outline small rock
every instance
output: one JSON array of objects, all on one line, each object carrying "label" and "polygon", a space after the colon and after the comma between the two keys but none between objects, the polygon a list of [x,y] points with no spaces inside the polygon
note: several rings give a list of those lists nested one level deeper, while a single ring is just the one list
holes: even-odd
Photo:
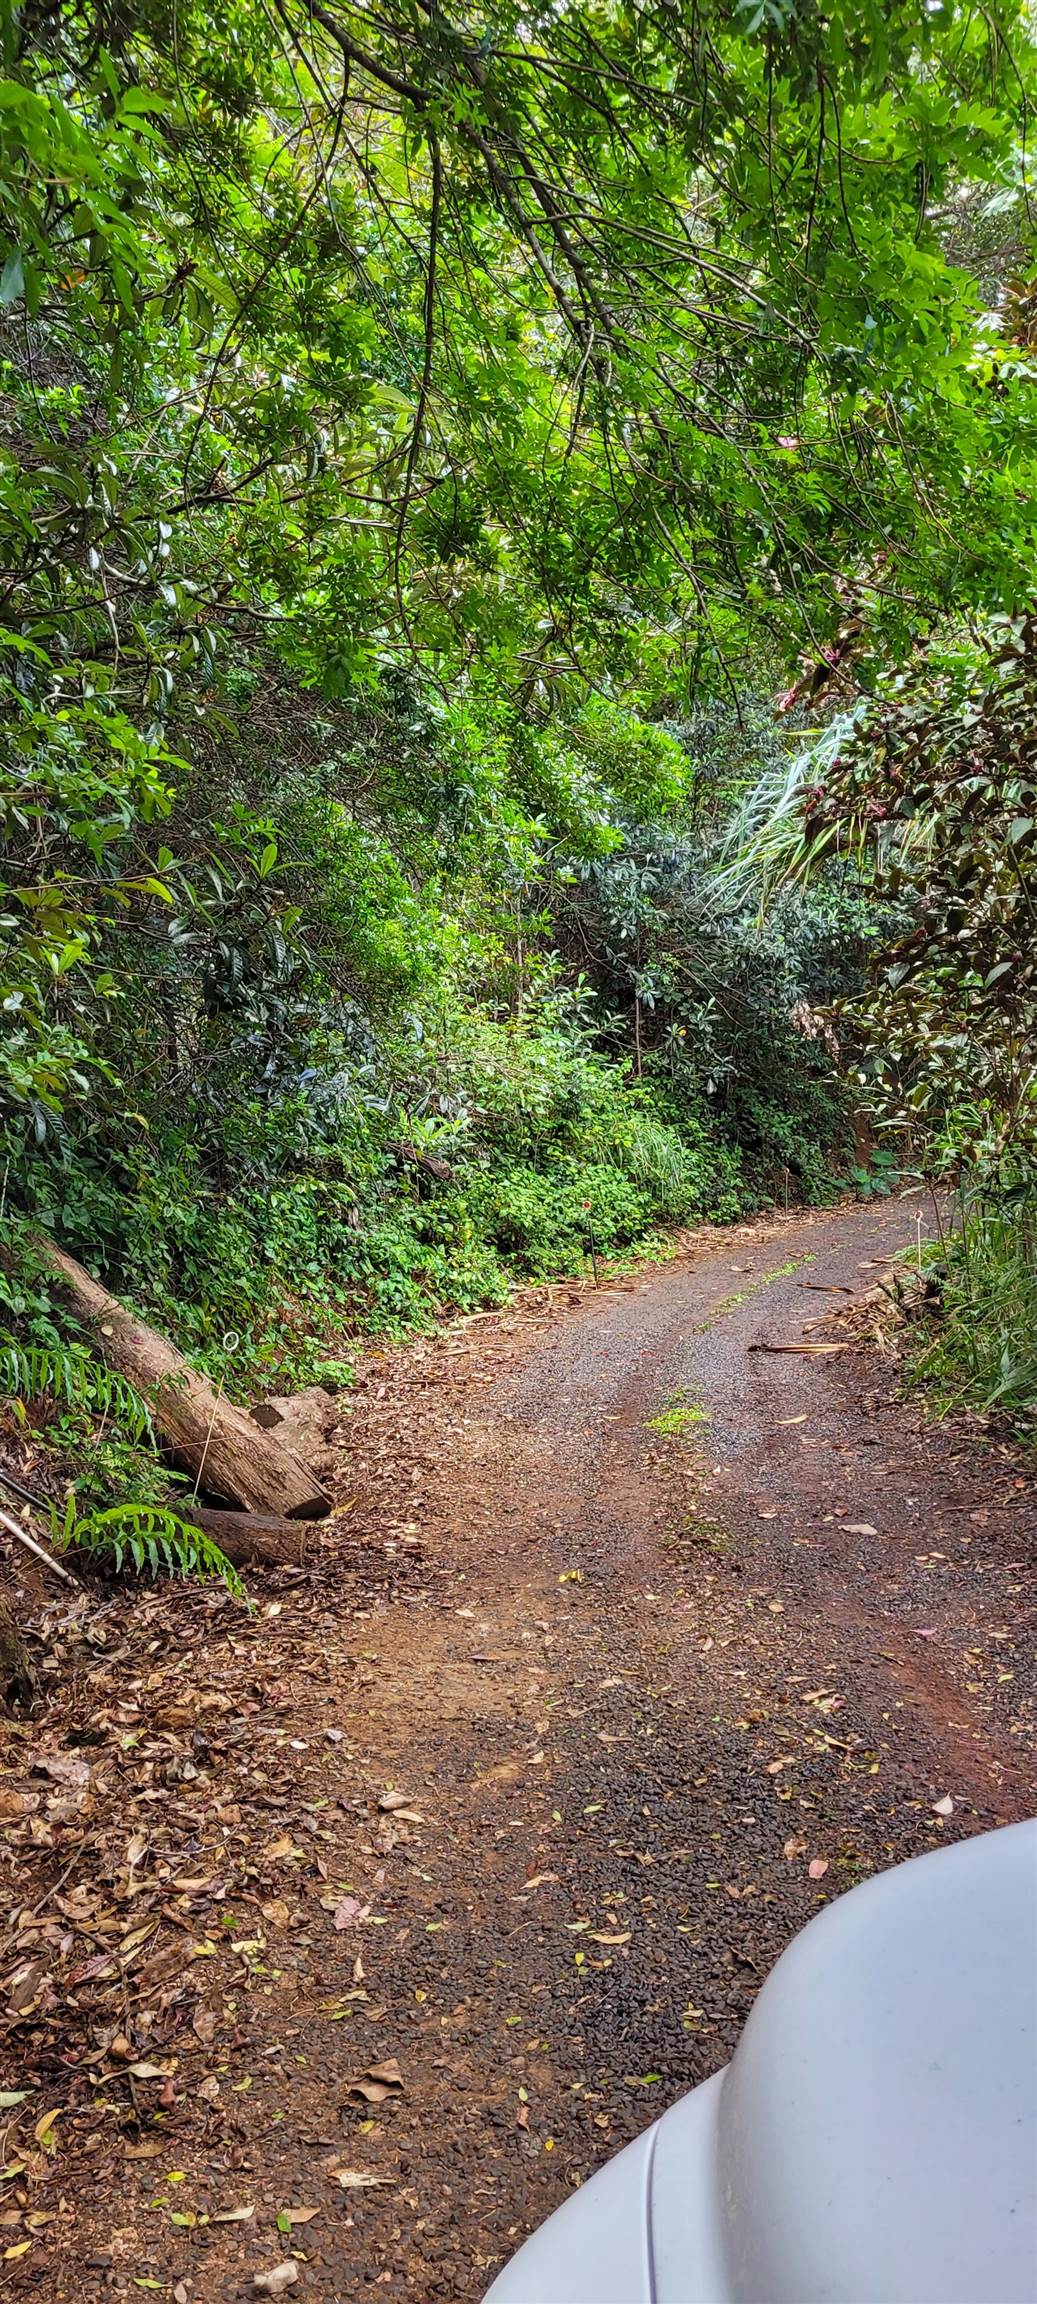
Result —
[{"label": "small rock", "polygon": [[253,2286],[258,2293],[273,2296],[279,2296],[297,2283],[299,2276],[298,2263],[293,2259],[288,2259],[270,2270],[253,2274]]}]

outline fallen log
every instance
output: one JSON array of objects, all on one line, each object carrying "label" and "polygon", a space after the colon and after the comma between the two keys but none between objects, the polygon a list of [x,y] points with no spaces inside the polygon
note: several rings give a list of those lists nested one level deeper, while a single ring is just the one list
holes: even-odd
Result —
[{"label": "fallen log", "polygon": [[274,1512],[291,1519],[323,1517],[330,1509],[330,1499],[296,1455],[253,1421],[247,1412],[221,1396],[178,1350],[108,1293],[78,1262],[41,1234],[34,1239],[39,1255],[94,1334],[105,1361],[130,1380],[148,1404],[156,1426],[176,1462],[193,1474],[206,1491],[255,1512]]},{"label": "fallen log", "polygon": [[271,1433],[280,1445],[288,1447],[318,1475],[328,1449],[330,1433],[340,1412],[334,1392],[323,1386],[313,1385],[290,1395],[274,1396],[252,1406],[249,1413],[255,1423]]},{"label": "fallen log", "polygon": [[308,1541],[319,1533],[313,1522],[243,1511],[222,1510],[194,1505],[177,1498],[172,1501],[172,1508],[189,1524],[199,1527],[216,1544],[233,1566],[240,1568],[259,1566],[301,1566],[305,1561]]}]

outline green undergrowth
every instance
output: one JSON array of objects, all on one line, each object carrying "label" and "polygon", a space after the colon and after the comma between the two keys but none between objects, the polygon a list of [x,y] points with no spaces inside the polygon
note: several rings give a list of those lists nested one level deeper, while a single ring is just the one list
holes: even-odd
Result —
[{"label": "green undergrowth", "polygon": [[[101,1553],[144,1571],[205,1564],[183,1529],[103,1514],[168,1512],[169,1482],[138,1404],[111,1384],[31,1252],[41,1226],[238,1399],[348,1375],[357,1338],[400,1335],[505,1299],[514,1283],[592,1271],[682,1225],[831,1197],[859,1096],[932,1134],[954,1095],[974,1095],[1015,1131],[1033,1089],[1036,625],[1032,619],[1032,271],[1020,135],[1036,74],[1031,19],[1019,2],[826,12],[780,7],[467,11],[128,4],[113,11],[54,6],[6,11],[0,179],[0,727],[0,1416],[39,1451]],[[1031,1288],[1024,1234],[989,1228],[946,1284],[967,1294],[977,1397],[1030,1397],[1026,1336],[1005,1314],[1008,1287]],[[889,1188],[877,1159],[857,1170],[862,1192]]]},{"label": "green undergrowth", "polygon": [[952,1216],[940,1238],[923,1249],[923,1270],[928,1286],[909,1358],[912,1376],[944,1410],[966,1409],[1003,1420],[1030,1445],[1037,1443],[1037,1192],[1026,1169],[1011,1176],[962,1186]]},{"label": "green undergrowth", "polygon": [[[5,1230],[18,1277],[0,1277],[0,1319],[6,1310],[11,1353],[69,1344],[67,1316],[26,1247],[34,1226],[48,1232],[241,1397],[347,1373],[350,1338],[425,1328],[446,1316],[502,1302],[516,1283],[580,1273],[680,1224],[729,1221],[770,1202],[788,1181],[803,1200],[829,1197],[831,1155],[843,1121],[836,1084],[812,1082],[793,1138],[781,1082],[768,1121],[759,1089],[753,1121],[708,1095],[686,1059],[683,1078],[661,1064],[637,1081],[629,1058],[598,1044],[598,1017],[553,984],[521,1020],[489,1013],[457,992],[448,1018],[385,1026],[361,1094],[354,1072],[261,1096],[250,1082],[228,1082],[218,1109],[198,1092],[176,1113],[166,1099],[115,1129],[98,1097],[93,1126],[48,1133],[12,1171]],[[768,1050],[744,1050],[762,1072]]]},{"label": "green undergrowth", "polygon": [[[288,752],[293,720],[338,753],[299,770],[262,720],[263,811],[249,717],[257,694],[242,675],[223,697],[235,730],[213,743],[202,821],[173,800],[159,884],[90,930],[99,973],[57,977],[47,1016],[76,1018],[81,1054],[59,1081],[39,1059],[0,1129],[0,1410],[39,1447],[116,1566],[142,1563],[102,1516],[116,1506],[168,1511],[172,1486],[141,1404],[115,1388],[33,1249],[34,1232],[47,1233],[241,1403],[318,1382],[346,1386],[364,1338],[397,1339],[505,1301],[516,1286],[610,1269],[666,1247],[682,1226],[729,1222],[773,1203],[828,1201],[847,1156],[847,1095],[814,1009],[856,966],[862,924],[822,892],[767,925],[711,896],[710,846],[734,768],[722,748],[712,783],[699,777],[706,739],[590,713],[572,716],[564,792],[557,738],[516,732],[510,715],[426,726],[412,690],[325,721],[289,683],[276,690]],[[381,787],[363,820],[337,796],[374,761]],[[547,752],[555,774],[553,827],[530,809]],[[205,1567],[198,1548],[164,1530],[181,1567]],[[161,1543],[142,1557],[149,1572],[169,1564]]]},{"label": "green undergrowth", "polygon": [[[9,1419],[44,1453],[55,1486],[73,1481],[62,1539],[117,1567],[208,1573],[219,1567],[168,1513],[176,1500],[145,1402],[100,1362],[86,1333],[79,1335],[32,1245],[33,1225],[52,1233],[227,1392],[243,1402],[315,1381],[346,1385],[365,1337],[401,1338],[467,1312],[505,1303],[517,1284],[618,1269],[649,1254],[667,1254],[681,1225],[731,1221],[765,1202],[769,1179],[706,1113],[676,1112],[673,1097],[595,1052],[583,1031],[560,1032],[556,1012],[539,1033],[527,1023],[472,1026],[481,1066],[454,1071],[452,1107],[422,1128],[405,1109],[372,1114],[266,1179],[223,1184],[208,1173],[193,1131],[166,1128],[118,1159],[52,1158],[46,1145],[35,1163],[31,1215],[4,1216],[0,1316],[9,1338],[0,1349],[0,1392]],[[697,1412],[672,1403],[658,1430],[677,1430]]]}]

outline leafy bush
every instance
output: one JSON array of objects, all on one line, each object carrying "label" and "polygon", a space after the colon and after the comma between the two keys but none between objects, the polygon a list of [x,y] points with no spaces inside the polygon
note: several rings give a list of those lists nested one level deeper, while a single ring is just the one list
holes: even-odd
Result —
[{"label": "leafy bush", "polygon": [[971,1181],[961,1192],[955,1224],[929,1254],[938,1275],[941,1303],[928,1325],[927,1338],[915,1361],[916,1374],[935,1386],[949,1402],[1003,1415],[1034,1436],[1037,1432],[1037,1184],[1029,1168],[981,1185]]},{"label": "leafy bush", "polygon": [[911,662],[805,744],[781,780],[772,772],[761,780],[744,812],[742,851],[729,870],[756,876],[765,893],[777,886],[831,888],[836,877],[868,911],[867,967],[860,985],[841,988],[836,1022],[856,1068],[859,1101],[893,1142],[852,1177],[868,1193],[884,1187],[900,1160],[922,1168],[957,1199],[961,1220],[940,1252],[944,1305],[922,1363],[950,1397],[1010,1413],[1022,1425],[1037,1422],[1033,1254],[1037,1177],[1037,939],[1037,782],[1033,758],[1037,700],[1037,626],[1022,614],[939,628]]},{"label": "leafy bush", "polygon": [[[649,11],[562,8],[502,27],[479,11],[234,6],[128,4],[113,12],[47,6],[6,12],[0,183],[0,527],[5,575],[0,653],[0,1206],[46,1226],[235,1389],[337,1361],[343,1333],[498,1298],[509,1272],[574,1268],[590,1241],[625,1246],[658,1220],[728,1214],[792,1180],[812,1194],[846,1134],[834,1051],[806,1020],[851,981],[861,940],[833,883],[763,924],[717,869],[718,825],[760,765],[783,766],[784,736],[757,695],[729,699],[734,664],[766,685],[822,633],[821,683],[869,629],[913,639],[919,609],[1028,597],[1031,361],[1025,284],[1002,299],[995,342],[970,268],[946,247],[948,187],[997,215],[1021,194],[1017,128],[1033,82],[1034,48],[1023,0],[846,14],[819,55],[815,10]],[[1011,790],[985,737],[975,809],[1001,906],[1034,843],[1025,736],[1014,724]],[[964,888],[975,1001],[1022,1044],[1031,971],[1017,909],[1011,948],[987,955],[976,876]],[[104,1431],[87,1475],[139,1443],[142,1503],[156,1474],[129,1401],[101,1400],[56,1391],[46,1429]],[[43,1282],[2,1297],[12,1353],[79,1349]],[[954,701],[945,695],[926,816],[963,825]],[[925,1056],[891,1047],[906,1094],[954,1055],[937,1017]],[[901,855],[912,778],[900,774]]]},{"label": "leafy bush", "polygon": [[510,1165],[470,1184],[465,1196],[478,1221],[512,1269],[519,1274],[540,1277],[582,1270],[593,1247],[606,1253],[644,1236],[651,1220],[651,1196],[614,1166],[562,1159],[538,1169],[523,1164]]}]

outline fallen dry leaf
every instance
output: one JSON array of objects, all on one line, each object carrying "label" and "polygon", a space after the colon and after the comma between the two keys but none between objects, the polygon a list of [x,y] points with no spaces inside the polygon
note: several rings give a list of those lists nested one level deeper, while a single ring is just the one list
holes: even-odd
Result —
[{"label": "fallen dry leaf", "polygon": [[22,1793],[8,1789],[0,1790],[0,1819],[7,1821],[15,1821],[24,1816],[35,1813],[39,1808],[42,1796],[38,1793]]},{"label": "fallen dry leaf", "polygon": [[373,2188],[392,2185],[393,2179],[367,2171],[350,2168],[336,2167],[328,2171],[343,2189]]},{"label": "fallen dry leaf", "polygon": [[211,2219],[215,2223],[245,2223],[251,2221],[254,2217],[256,2212],[254,2204],[249,2203],[221,2211],[214,2212]]},{"label": "fallen dry leaf", "polygon": [[32,1771],[37,1774],[44,1774],[53,1781],[78,1788],[89,1784],[91,1775],[90,1766],[80,1757],[73,1754],[39,1754],[34,1757],[31,1763]]},{"label": "fallen dry leaf", "polygon": [[332,1911],[332,1921],[335,1929],[340,1932],[366,1917],[370,1911],[370,1906],[362,1904],[356,1896],[348,1895],[337,1900]]},{"label": "fallen dry leaf", "polygon": [[28,1961],[17,1968],[9,1979],[7,1987],[12,2008],[17,2015],[26,2016],[39,2004],[53,2005],[54,1996],[50,1977],[40,1961]]},{"label": "fallen dry leaf", "polygon": [[822,1879],[829,1868],[829,1859],[817,1857],[810,1861],[808,1868],[809,1877],[814,1880]]},{"label": "fallen dry leaf", "polygon": [[389,2057],[379,2064],[371,2066],[359,2080],[351,2084],[348,2093],[352,2095],[359,2095],[367,2102],[377,2104],[403,2092],[404,2084],[399,2065],[395,2057]]},{"label": "fallen dry leaf", "polygon": [[404,2087],[403,2077],[397,2059],[392,2056],[378,2064],[368,2068],[367,2077],[377,2081],[382,2081],[391,2086]]}]

